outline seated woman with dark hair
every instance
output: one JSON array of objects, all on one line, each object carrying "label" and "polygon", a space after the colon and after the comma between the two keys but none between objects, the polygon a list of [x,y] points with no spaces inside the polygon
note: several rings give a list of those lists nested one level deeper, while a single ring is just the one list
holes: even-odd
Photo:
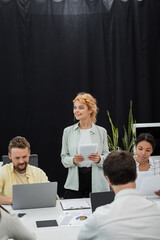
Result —
[{"label": "seated woman with dark hair", "polygon": [[7,240],[10,238],[18,240],[35,240],[36,238],[36,236],[28,230],[18,218],[16,214],[12,213],[9,213],[6,209],[1,206],[0,207],[0,239],[3,240]]},{"label": "seated woman with dark hair", "polygon": [[[137,138],[135,143],[136,147],[136,157],[135,157],[137,169],[137,174],[138,176],[144,174],[146,174],[146,172],[150,175],[155,175],[159,174],[160,176],[160,162],[159,160],[150,158],[151,155],[155,147],[155,140],[153,136],[151,134],[147,133],[141,133]],[[160,190],[157,190],[155,193],[160,196]]]}]

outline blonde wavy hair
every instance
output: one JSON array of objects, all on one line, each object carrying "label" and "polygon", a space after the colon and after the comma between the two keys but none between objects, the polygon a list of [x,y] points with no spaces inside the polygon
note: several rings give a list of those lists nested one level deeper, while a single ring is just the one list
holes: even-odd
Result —
[{"label": "blonde wavy hair", "polygon": [[91,116],[92,121],[93,121],[95,124],[97,119],[96,118],[98,111],[97,102],[95,98],[90,94],[89,93],[81,92],[80,94],[79,92],[73,101],[74,104],[77,100],[78,101],[82,104],[85,104],[88,108],[88,109],[92,111],[90,116]]}]

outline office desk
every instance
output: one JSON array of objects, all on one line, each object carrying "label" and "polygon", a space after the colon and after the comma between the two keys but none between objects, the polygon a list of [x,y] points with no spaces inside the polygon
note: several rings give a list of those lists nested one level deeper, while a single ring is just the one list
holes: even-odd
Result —
[{"label": "office desk", "polygon": [[[21,219],[21,220],[30,230],[36,234],[37,238],[37,240],[59,240],[57,239],[64,240],[76,240],[80,227],[78,226],[68,226],[62,227],[64,226],[45,228],[41,228],[37,229],[36,226],[35,221],[40,220],[51,220],[56,219],[56,221],[62,212],[63,214],[62,206],[61,208],[60,201],[62,200],[57,200],[57,202],[56,207],[46,208],[29,209],[19,210],[12,210],[11,206],[5,206],[7,209],[17,213],[27,213]],[[90,199],[86,199],[89,204],[90,204]],[[76,211],[74,210],[69,210],[72,211]]]}]

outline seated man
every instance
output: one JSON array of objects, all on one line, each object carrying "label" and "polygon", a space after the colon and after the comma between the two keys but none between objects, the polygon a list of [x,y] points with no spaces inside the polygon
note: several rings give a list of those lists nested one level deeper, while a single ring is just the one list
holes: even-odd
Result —
[{"label": "seated man", "polygon": [[104,173],[109,183],[116,195],[114,201],[110,204],[105,205],[98,208],[96,210],[83,226],[78,236],[78,240],[93,240],[97,239],[102,240],[110,240],[121,239],[125,240],[156,239],[160,239],[160,202],[154,202],[143,197],[139,195],[135,188],[136,170],[136,165],[135,161],[130,153],[126,152],[111,152],[108,156],[104,162],[103,167]]},{"label": "seated man", "polygon": [[48,178],[44,172],[39,168],[28,164],[29,160],[30,152],[30,144],[24,137],[18,136],[11,140],[8,147],[8,151],[9,157],[12,161],[12,163],[8,164],[5,165],[0,168],[0,204],[12,204],[12,185],[14,184],[18,184],[37,183],[48,182]]}]

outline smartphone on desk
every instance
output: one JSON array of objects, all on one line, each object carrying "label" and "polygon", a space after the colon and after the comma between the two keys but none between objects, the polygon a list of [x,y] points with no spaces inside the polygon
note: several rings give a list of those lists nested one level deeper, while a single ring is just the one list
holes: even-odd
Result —
[{"label": "smartphone on desk", "polygon": [[27,214],[25,213],[18,213],[18,217],[20,218],[24,216],[25,215]]},{"label": "smartphone on desk", "polygon": [[58,224],[56,220],[43,220],[39,221],[36,221],[36,224],[37,228],[53,227],[58,226]]}]

